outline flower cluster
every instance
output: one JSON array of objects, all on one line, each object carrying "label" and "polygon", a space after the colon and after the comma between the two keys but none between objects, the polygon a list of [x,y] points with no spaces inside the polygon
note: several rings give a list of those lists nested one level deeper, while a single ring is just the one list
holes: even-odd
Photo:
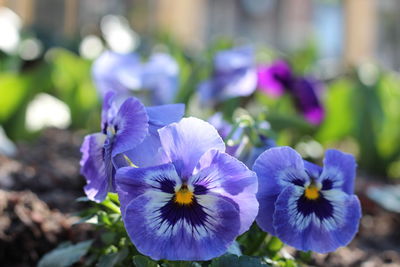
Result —
[{"label": "flower cluster", "polygon": [[[152,72],[143,70],[133,55],[115,55],[107,53],[95,63],[93,71],[103,96],[101,132],[86,136],[82,146],[81,172],[86,179],[85,193],[90,200],[102,202],[109,192],[118,193],[122,220],[130,239],[139,252],[156,260],[208,260],[225,253],[238,236],[246,232],[255,221],[261,229],[279,238],[285,243],[303,251],[329,252],[349,243],[357,231],[361,214],[360,203],[353,193],[356,164],[353,156],[334,150],[327,150],[323,168],[303,160],[297,152],[288,147],[276,147],[274,142],[263,135],[256,129],[266,127],[255,123],[247,129],[229,125],[219,113],[211,118],[209,123],[193,117],[183,118],[185,105],[177,104],[145,107],[139,99],[126,94],[127,89],[139,88],[135,82],[146,82],[150,88],[169,86],[165,84],[165,69]],[[251,56],[252,51],[246,48],[220,52],[216,58],[213,78],[202,85],[201,93],[216,100],[232,96],[234,92],[239,95],[249,95],[256,87],[257,77]],[[294,79],[287,64],[282,61],[267,69],[259,69],[258,85],[277,97],[289,88],[298,99],[299,107],[304,107],[304,114],[312,122],[319,121],[312,96],[313,88],[308,80]],[[249,131],[258,144],[248,153],[240,153],[244,131]],[[115,61],[127,62],[128,68],[110,68],[108,75],[98,74]],[[153,65],[152,61],[167,60],[166,56],[158,55],[146,64]],[[239,141],[226,148],[223,138]],[[306,94],[306,100],[301,99]]]}]

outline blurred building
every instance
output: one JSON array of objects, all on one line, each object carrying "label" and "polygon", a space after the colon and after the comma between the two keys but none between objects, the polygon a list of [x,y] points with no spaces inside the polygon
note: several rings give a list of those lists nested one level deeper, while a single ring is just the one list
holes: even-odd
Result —
[{"label": "blurred building", "polygon": [[141,34],[150,34],[160,30],[169,32],[182,43],[193,48],[203,48],[206,44],[220,36],[235,38],[241,43],[265,44],[284,52],[299,48],[310,40],[314,40],[318,46],[321,57],[338,59],[349,64],[357,64],[365,60],[375,60],[388,67],[400,69],[400,2],[396,0],[241,0],[124,0],[117,1],[99,0],[0,0],[0,5],[4,5],[12,9],[21,16],[26,26],[30,27],[39,33],[48,43],[55,43],[91,34],[99,34],[98,24],[104,15],[113,14],[125,16],[135,30]]}]

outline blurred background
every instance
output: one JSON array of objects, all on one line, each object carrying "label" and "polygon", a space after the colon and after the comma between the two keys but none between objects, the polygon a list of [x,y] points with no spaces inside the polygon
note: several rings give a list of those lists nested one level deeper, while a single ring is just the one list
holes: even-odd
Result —
[{"label": "blurred background", "polygon": [[[79,147],[85,134],[99,131],[101,99],[92,78],[92,64],[104,51],[111,50],[122,54],[137,53],[143,62],[160,52],[171,55],[178,65],[178,92],[173,102],[184,102],[187,106],[187,114],[207,119],[219,109],[227,121],[231,123],[244,114],[264,122],[268,121],[267,134],[278,145],[290,145],[310,161],[321,162],[325,148],[337,148],[355,155],[359,166],[357,187],[365,214],[359,240],[351,246],[328,258],[320,256],[314,264],[327,267],[326,262],[337,263],[341,266],[357,266],[362,261],[372,260],[372,266],[383,266],[400,263],[399,225],[400,189],[399,185],[400,170],[400,1],[394,0],[123,0],[0,0],[0,188],[19,191],[29,189],[49,206],[67,214],[76,210],[75,206],[64,205],[82,194],[84,179],[79,176]],[[255,51],[255,65],[269,64],[280,58],[288,61],[298,77],[311,76],[323,84],[324,89],[320,99],[324,112],[324,119],[316,124],[304,119],[289,96],[277,98],[268,96],[260,90],[244,98],[225,101],[212,108],[203,108],[199,103],[197,90],[202,81],[209,79],[213,74],[213,58],[220,51],[243,46],[251,46]],[[12,251],[4,249],[16,238],[23,243],[42,231],[45,247],[26,246],[26,251],[31,251],[26,261],[32,263],[71,232],[68,227],[54,230],[57,238],[48,236],[48,230],[31,230],[29,234],[13,238],[9,236],[11,222],[2,225],[0,216],[0,248],[0,259]],[[17,200],[7,200],[10,196],[0,190],[0,214],[5,213],[8,201],[13,203],[37,200],[23,195]]]}]

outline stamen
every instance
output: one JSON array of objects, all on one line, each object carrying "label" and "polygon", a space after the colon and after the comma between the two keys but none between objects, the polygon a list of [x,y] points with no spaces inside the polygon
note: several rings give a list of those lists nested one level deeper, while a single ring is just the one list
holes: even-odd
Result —
[{"label": "stamen", "polygon": [[193,192],[188,189],[187,185],[183,184],[181,187],[175,194],[175,198],[174,199],[176,203],[183,205],[188,205],[192,203],[193,201],[193,196],[194,196]]},{"label": "stamen", "polygon": [[307,199],[313,200],[318,199],[320,194],[319,195],[319,191],[318,187],[312,184],[305,189],[305,193],[304,194]]}]

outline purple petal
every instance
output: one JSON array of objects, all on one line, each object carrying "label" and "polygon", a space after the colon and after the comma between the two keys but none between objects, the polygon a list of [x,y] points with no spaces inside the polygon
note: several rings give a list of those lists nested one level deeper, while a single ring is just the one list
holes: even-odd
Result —
[{"label": "purple petal", "polygon": [[274,212],[275,202],[278,196],[284,188],[286,186],[293,185],[301,186],[310,179],[309,178],[304,169],[304,164],[302,158],[296,151],[289,147],[276,147],[267,150],[259,156],[252,169],[257,173],[258,179],[258,190],[257,197],[260,206],[258,215],[256,219],[257,223],[263,230],[275,235],[275,231],[272,222],[272,216]]},{"label": "purple petal", "polygon": [[124,102],[120,108],[112,123],[114,127],[116,132],[115,134],[112,152],[112,157],[115,157],[117,154],[125,152],[132,149],[143,141],[147,134],[148,130],[148,120],[149,120],[144,107],[139,100],[132,97]]},{"label": "purple petal", "polygon": [[311,78],[302,77],[300,78],[294,79],[290,87],[289,86],[289,91],[292,95],[295,101],[296,105],[299,110],[305,117],[309,122],[313,124],[317,124],[321,123],[324,118],[324,108],[320,100],[320,95],[323,90],[322,84],[319,82]]},{"label": "purple petal", "polygon": [[181,185],[181,181],[177,174],[173,164],[165,164],[163,165],[145,168],[140,168],[126,167],[118,169],[116,175],[116,182],[121,208],[122,214],[124,214],[126,208],[131,201],[144,193],[148,190],[159,191],[166,194],[173,195],[175,186]]},{"label": "purple petal", "polygon": [[165,193],[150,190],[131,201],[126,210],[123,220],[129,236],[131,240],[140,253],[149,256],[155,260],[165,259],[170,260],[183,260],[187,261],[206,260],[222,255],[237,236],[240,224],[238,211],[232,202],[228,199],[209,194],[198,196],[196,202],[190,206],[180,206],[168,199],[172,197]]},{"label": "purple petal", "polygon": [[330,206],[330,216],[328,216],[326,209],[318,211],[323,213],[323,217],[306,209],[309,214],[305,214],[300,210],[298,202],[304,191],[294,186],[288,186],[279,196],[276,202],[276,207],[273,220],[276,234],[283,242],[300,250],[307,251],[311,250],[320,253],[326,253],[336,250],[338,247],[347,245],[352,239],[357,231],[359,222],[361,215],[360,205],[356,196],[352,195],[350,196],[337,190],[332,190],[328,193],[324,191],[324,195]]},{"label": "purple petal", "polygon": [[293,75],[290,66],[286,62],[282,60],[278,60],[273,63],[269,66],[262,66],[258,67],[258,87],[263,91],[272,97],[278,97],[283,94],[293,78]]},{"label": "purple petal", "polygon": [[230,72],[233,70],[252,67],[254,63],[254,50],[250,47],[240,47],[229,50],[221,51],[216,54],[214,61],[214,67],[216,72]]},{"label": "purple petal", "polygon": [[147,62],[143,68],[143,73],[142,77],[143,81],[143,87],[152,90],[153,96],[153,104],[162,104],[173,103],[176,97],[179,86],[179,67],[176,61],[170,55],[162,53],[157,53],[152,55],[148,62]]},{"label": "purple petal", "polygon": [[184,178],[189,178],[192,174],[194,168],[203,154],[210,149],[214,149],[222,151],[225,151],[225,144],[214,127],[210,124],[199,119],[191,117],[182,119],[179,123],[173,123],[159,130],[159,133],[162,146],[167,156],[175,165],[180,176]]},{"label": "purple petal", "polygon": [[105,51],[102,55],[94,61],[92,68],[92,75],[97,88],[100,92],[102,96],[105,96],[108,91],[122,92],[126,92],[131,89],[141,88],[140,67],[140,61],[138,56],[134,54],[121,54],[110,51]]},{"label": "purple petal", "polygon": [[81,147],[82,158],[80,162],[81,168],[81,174],[86,178],[87,184],[84,188],[86,194],[89,199],[98,202],[100,202],[104,200],[107,194],[109,187],[109,180],[106,174],[106,169],[103,158],[103,146],[106,139],[106,135],[99,133],[86,136],[83,143]]},{"label": "purple petal", "polygon": [[304,165],[306,173],[312,178],[318,180],[321,174],[322,170],[323,169],[319,166],[315,164],[308,161],[304,160]]},{"label": "purple petal", "polygon": [[257,191],[257,178],[255,173],[251,171],[241,162],[235,158],[225,153],[223,153],[217,150],[208,150],[201,158],[194,172],[196,174],[189,179],[189,183],[192,183],[203,186],[211,192],[225,196],[233,200],[239,206],[241,224],[239,234],[241,234],[248,230],[255,218],[258,212],[258,203],[255,195]]},{"label": "purple petal", "polygon": [[149,116],[149,123],[154,125],[161,126],[165,126],[174,122],[178,122],[184,115],[185,111],[185,105],[183,104],[172,104],[168,105],[165,105],[149,107],[146,108],[148,116]]},{"label": "purple petal", "polygon": [[347,154],[337,150],[330,149],[326,151],[323,170],[320,179],[322,184],[330,182],[332,188],[339,188],[348,194],[353,194],[354,190],[354,182],[356,171],[356,166],[355,158],[351,154]]}]

